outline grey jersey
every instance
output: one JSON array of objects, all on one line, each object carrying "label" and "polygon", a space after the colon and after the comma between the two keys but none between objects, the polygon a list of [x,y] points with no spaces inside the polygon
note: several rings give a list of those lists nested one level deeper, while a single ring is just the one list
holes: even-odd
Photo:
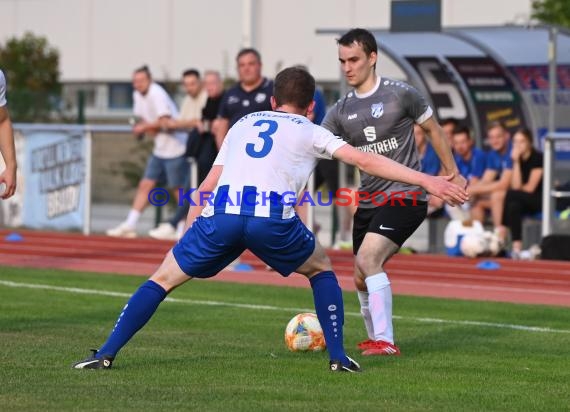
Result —
[{"label": "grey jersey", "polygon": [[4,75],[2,71],[0,69],[0,107],[2,107],[6,105],[6,83]]},{"label": "grey jersey", "polygon": [[[380,154],[411,168],[420,171],[420,163],[413,132],[414,123],[420,124],[432,116],[433,112],[431,108],[415,88],[406,83],[386,78],[378,78],[375,88],[364,95],[357,95],[353,90],[340,100],[330,109],[321,125],[362,151]],[[361,181],[359,190],[371,193],[380,191],[388,195],[395,192],[406,192],[406,198],[413,198],[412,192],[421,192],[421,195],[414,195],[419,200],[426,200],[426,193],[422,188],[415,186],[378,178],[367,174],[361,171]],[[367,208],[376,207],[369,199],[360,202],[360,207]],[[377,203],[382,203],[383,198],[380,194],[377,198]]]}]

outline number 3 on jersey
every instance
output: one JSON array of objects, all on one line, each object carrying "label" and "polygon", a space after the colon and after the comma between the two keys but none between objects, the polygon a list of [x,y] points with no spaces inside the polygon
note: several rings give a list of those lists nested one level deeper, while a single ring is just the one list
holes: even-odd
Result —
[{"label": "number 3 on jersey", "polygon": [[278,125],[276,121],[272,120],[259,120],[252,126],[258,127],[269,126],[264,130],[258,133],[258,137],[263,140],[263,144],[259,150],[256,150],[256,144],[252,143],[248,143],[246,146],[246,153],[250,156],[254,158],[261,158],[267,156],[272,148],[273,144],[273,140],[272,135],[277,131]]}]

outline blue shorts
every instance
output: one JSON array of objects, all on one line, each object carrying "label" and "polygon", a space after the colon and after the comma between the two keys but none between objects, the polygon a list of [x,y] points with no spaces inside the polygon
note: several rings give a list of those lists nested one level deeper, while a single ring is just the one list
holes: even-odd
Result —
[{"label": "blue shorts", "polygon": [[186,188],[189,184],[190,166],[185,156],[168,159],[159,158],[152,154],[148,159],[144,175],[144,178],[156,181],[170,188]]},{"label": "blue shorts", "polygon": [[182,271],[191,277],[205,278],[214,276],[242,254],[244,250],[248,249],[263,261],[284,276],[288,276],[303,264],[313,253],[315,246],[315,239],[313,234],[301,221],[297,216],[284,220],[271,218],[225,214],[216,214],[210,217],[199,217],[178,243],[173,248],[174,257]]}]

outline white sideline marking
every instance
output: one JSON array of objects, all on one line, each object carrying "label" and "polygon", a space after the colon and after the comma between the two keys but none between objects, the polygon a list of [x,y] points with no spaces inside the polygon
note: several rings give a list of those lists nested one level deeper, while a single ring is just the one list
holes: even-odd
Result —
[{"label": "white sideline marking", "polygon": [[[459,320],[454,320],[434,318],[406,317],[393,315],[394,319],[424,323],[434,323],[476,326],[497,328],[518,330],[530,332],[547,333],[557,333],[570,334],[570,330],[511,324],[496,323],[479,321]],[[114,297],[129,298],[132,294],[128,293],[91,289],[55,286],[51,285],[25,283],[0,280],[0,285],[17,288],[39,289],[80,294],[97,295]],[[171,302],[197,305],[216,306],[225,306],[237,308],[260,310],[267,310],[289,312],[314,312],[314,308],[291,308],[263,305],[246,304],[217,301],[210,301],[183,299],[167,297],[164,301]],[[345,312],[345,315],[359,317],[361,313],[351,312]]]},{"label": "white sideline marking", "polygon": [[[447,288],[459,288],[473,290],[489,290],[493,291],[516,292],[527,293],[528,289],[523,288],[511,287],[490,286],[480,285],[464,285],[451,283],[437,282],[432,282],[408,280],[401,280],[397,279],[395,283],[415,285],[419,285],[436,286]],[[570,292],[562,291],[557,291],[541,289],[533,289],[532,291],[535,293],[555,295],[566,296],[570,296]]]}]

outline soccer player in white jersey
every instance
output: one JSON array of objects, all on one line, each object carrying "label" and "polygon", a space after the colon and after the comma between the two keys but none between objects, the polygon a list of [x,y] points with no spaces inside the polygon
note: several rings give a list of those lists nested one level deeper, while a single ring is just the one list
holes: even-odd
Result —
[{"label": "soccer player in white jersey", "polygon": [[17,166],[13,133],[12,126],[7,108],[6,91],[6,82],[4,74],[0,69],[0,154],[2,155],[5,165],[5,169],[0,174],[0,199],[7,199],[14,195],[16,188],[16,174]]},{"label": "soccer player in white jersey", "polygon": [[[363,29],[351,29],[338,40],[338,55],[342,70],[349,85],[355,88],[331,108],[323,121],[322,126],[362,151],[380,154],[415,170],[421,170],[413,132],[414,123],[418,123],[426,133],[440,160],[443,174],[453,176],[452,181],[464,188],[467,182],[459,173],[443,131],[434,118],[431,108],[413,87],[405,83],[376,75],[377,45],[374,35]],[[389,279],[383,267],[412,234],[425,218],[427,211],[426,192],[418,185],[399,182],[374,176],[361,169],[361,182],[359,190],[369,193],[385,193],[402,199],[383,203],[384,196],[371,197],[360,202],[354,216],[353,235],[353,252],[356,256],[354,277],[368,338],[359,345],[365,355],[400,355],[400,350],[394,343],[392,319],[392,296]]]},{"label": "soccer player in white jersey", "polygon": [[330,359],[329,366],[331,371],[358,372],[360,366],[345,354],[343,344],[343,330],[344,316],[342,293],[327,256],[312,234],[295,214],[291,197],[302,191],[318,159],[334,157],[356,166],[372,175],[399,180],[418,185],[451,203],[462,203],[468,198],[465,191],[449,181],[449,177],[432,177],[402,166],[384,157],[359,151],[324,129],[312,123],[305,117],[313,108],[314,80],[310,74],[300,68],[288,68],[277,74],[271,103],[274,110],[248,114],[236,122],[228,132],[212,169],[194,196],[196,200],[206,194],[213,194],[206,206],[201,201],[191,208],[187,220],[189,228],[181,239],[166,256],[162,264],[150,279],[140,287],[125,306],[106,343],[90,357],[75,364],[76,369],[109,369],[117,353],[150,318],[160,303],[170,291],[192,278],[206,278],[215,276],[247,248],[284,277],[295,271],[305,275],[309,280],[312,288],[316,313],[322,327]]}]

